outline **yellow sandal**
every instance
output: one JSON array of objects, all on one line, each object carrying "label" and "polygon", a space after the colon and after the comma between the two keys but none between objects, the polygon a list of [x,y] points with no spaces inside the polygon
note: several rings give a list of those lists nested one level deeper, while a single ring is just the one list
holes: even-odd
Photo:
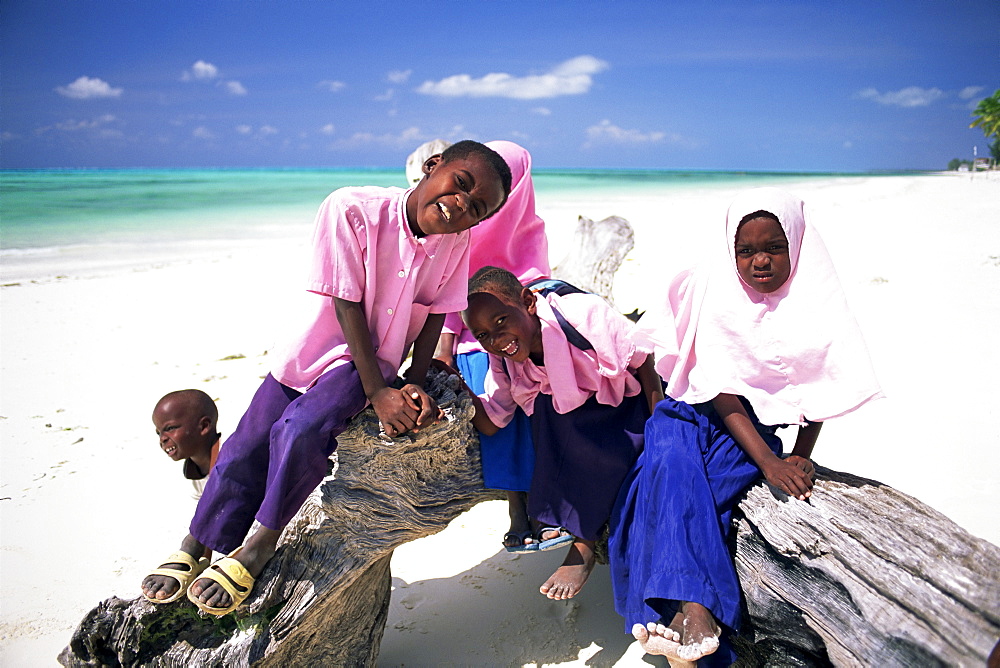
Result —
[{"label": "yellow sandal", "polygon": [[233,611],[248,598],[252,590],[255,580],[241,563],[233,557],[243,548],[240,547],[205,570],[198,579],[207,579],[218,583],[230,596],[231,602],[228,606],[222,607],[210,606],[202,602],[188,589],[187,595],[188,599],[204,612],[216,616],[223,616]]},{"label": "yellow sandal", "polygon": [[[143,590],[143,596],[152,603],[161,604],[170,603],[177,600],[185,594],[189,586],[209,565],[209,560],[204,557],[196,561],[191,555],[182,551],[173,552],[158,568],[151,571],[149,575],[158,575],[170,577],[178,581],[179,587],[175,593],[166,599],[159,599],[148,596]],[[187,569],[167,568],[167,564],[183,564]]]}]

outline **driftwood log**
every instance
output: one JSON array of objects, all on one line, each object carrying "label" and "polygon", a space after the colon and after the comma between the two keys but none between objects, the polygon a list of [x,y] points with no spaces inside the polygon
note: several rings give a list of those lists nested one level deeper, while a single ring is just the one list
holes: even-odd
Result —
[{"label": "driftwood log", "polygon": [[612,216],[597,222],[580,215],[570,248],[564,258],[553,269],[553,273],[558,277],[584,290],[601,296],[611,304],[615,304],[613,297],[613,281],[615,274],[626,256],[634,246],[634,232],[629,222],[622,217]]},{"label": "driftwood log", "polygon": [[983,666],[1000,635],[1000,547],[971,535],[941,514],[917,500],[879,482],[818,467],[818,479],[809,502],[798,501],[761,482],[749,490],[739,504],[741,516],[736,518],[735,561],[746,603],[748,626],[738,646],[750,665],[921,666]]},{"label": "driftwood log", "polygon": [[456,396],[459,380],[446,374],[430,375],[429,391],[443,408],[448,419],[411,437],[386,438],[372,409],[361,413],[338,439],[335,468],[284,531],[278,553],[266,567],[246,604],[233,614],[220,619],[201,615],[186,599],[168,605],[153,604],[140,597],[131,601],[109,598],[89,613],[58,660],[65,666],[287,666],[291,665],[374,666],[387,615],[390,593],[389,560],[398,545],[441,531],[453,518],[482,501],[501,497],[483,488],[477,438],[471,425],[473,407],[467,395]]},{"label": "driftwood log", "polygon": [[[249,600],[237,612],[222,619],[202,616],[186,599],[167,605],[111,597],[89,612],[58,659],[64,666],[282,666],[293,665],[370,666],[376,663],[390,596],[389,560],[395,547],[439,531],[465,510],[501,495],[483,489],[477,437],[471,426],[472,402],[452,377],[431,372],[428,389],[444,409],[447,419],[417,435],[387,439],[371,409],[360,414],[341,437],[331,472],[284,531],[278,553],[262,573]],[[819,478],[809,503],[790,499],[761,483],[750,490],[740,504],[733,550],[746,601],[746,628],[737,642],[742,666],[861,665],[896,666],[983,665],[1000,632],[1000,548],[975,538],[932,509],[880,483],[819,468]],[[557,275],[608,297],[617,263],[611,262],[588,283],[587,270]],[[614,222],[619,232],[605,237],[605,249],[631,243],[632,231]],[[613,255],[587,239],[577,239],[575,248],[597,248],[594,265]],[[586,221],[576,234],[608,227]]]}]

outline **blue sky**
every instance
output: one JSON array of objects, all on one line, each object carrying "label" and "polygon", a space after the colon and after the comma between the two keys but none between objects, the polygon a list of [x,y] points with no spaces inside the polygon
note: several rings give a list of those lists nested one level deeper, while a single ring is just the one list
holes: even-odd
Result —
[{"label": "blue sky", "polygon": [[951,158],[986,152],[983,135],[968,127],[975,102],[1000,88],[1000,2],[989,0],[822,2],[561,2],[436,2],[273,0],[3,0],[0,10],[0,166],[7,168],[84,167],[153,167],[400,166],[414,147],[429,139],[512,139],[531,150],[537,167],[586,167],[813,171],[943,168]]}]

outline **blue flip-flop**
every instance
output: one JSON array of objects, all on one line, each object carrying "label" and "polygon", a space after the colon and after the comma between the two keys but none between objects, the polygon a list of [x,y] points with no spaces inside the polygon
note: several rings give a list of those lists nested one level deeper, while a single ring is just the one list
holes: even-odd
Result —
[{"label": "blue flip-flop", "polygon": [[[505,534],[503,540],[505,550],[510,553],[520,553],[537,551],[539,548],[539,543],[524,544],[525,538],[534,537],[533,531],[518,532],[510,531]],[[520,541],[520,545],[511,546],[505,545],[509,538],[513,538]]]},{"label": "blue flip-flop", "polygon": [[[546,551],[558,548],[573,542],[576,538],[563,527],[559,526],[546,526],[538,529],[535,536],[538,541],[538,551]],[[555,538],[544,540],[540,537],[545,533],[552,531],[557,531],[561,534]]]}]

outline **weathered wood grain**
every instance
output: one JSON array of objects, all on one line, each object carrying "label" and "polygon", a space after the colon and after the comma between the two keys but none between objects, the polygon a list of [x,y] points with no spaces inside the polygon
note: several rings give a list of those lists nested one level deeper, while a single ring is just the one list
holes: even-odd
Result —
[{"label": "weathered wood grain", "polygon": [[248,602],[232,615],[219,619],[202,615],[186,599],[167,605],[152,604],[140,596],[131,602],[110,598],[89,613],[58,660],[65,666],[133,665],[200,666],[374,665],[384,626],[390,594],[389,560],[396,546],[442,530],[455,517],[480,502],[501,496],[483,488],[477,438],[471,424],[472,404],[467,394],[457,399],[458,378],[432,372],[429,390],[444,410],[448,419],[415,435],[394,439],[386,438],[372,409],[357,416],[348,430],[338,438],[338,464],[284,531],[278,553],[261,575]]},{"label": "weathered wood grain", "polygon": [[623,218],[612,216],[597,222],[580,215],[570,248],[565,256],[553,269],[553,275],[586,291],[598,294],[614,306],[613,283],[615,274],[626,256],[634,246],[634,232],[629,222]]},{"label": "weathered wood grain", "polygon": [[1000,548],[973,536],[927,505],[879,482],[818,467],[819,478],[807,503],[788,497],[761,482],[750,490],[740,504],[743,516],[738,519],[735,557],[752,628],[748,636],[768,646],[783,645],[819,664],[827,662],[840,666],[889,666],[982,665],[1000,634]]},{"label": "weathered wood grain", "polygon": [[[59,659],[64,666],[202,666],[375,665],[390,598],[389,560],[396,546],[441,530],[453,519],[479,502],[502,497],[483,488],[477,437],[471,426],[472,405],[453,377],[431,372],[429,390],[446,412],[447,420],[416,435],[388,440],[369,408],[338,439],[338,468],[328,476],[285,530],[278,553],[263,571],[246,606],[223,619],[201,616],[186,599],[167,605],[109,598],[87,614]],[[735,561],[745,596],[747,628],[738,640],[741,666],[981,666],[1000,635],[1000,548],[972,536],[929,507],[881,483],[818,467],[819,479],[809,502],[793,500],[761,483],[750,489],[740,504],[734,541]],[[611,300],[613,275],[633,243],[631,227],[620,217],[594,223],[582,217],[573,252],[554,271],[557,276]]]}]

